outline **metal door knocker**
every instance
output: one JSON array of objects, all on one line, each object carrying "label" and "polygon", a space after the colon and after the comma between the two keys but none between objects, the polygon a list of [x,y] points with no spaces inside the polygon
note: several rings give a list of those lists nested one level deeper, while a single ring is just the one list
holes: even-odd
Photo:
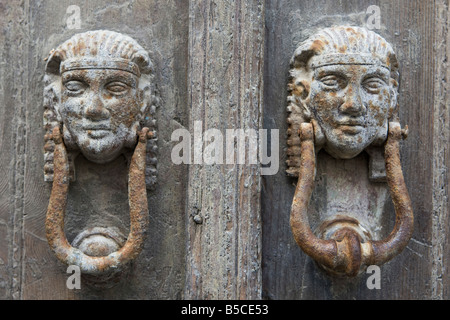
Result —
[{"label": "metal door knocker", "polygon": [[[291,62],[288,107],[288,148],[287,173],[298,178],[296,189],[291,210],[290,223],[294,238],[301,249],[332,275],[356,277],[368,265],[380,265],[390,260],[403,250],[412,236],[413,228],[413,211],[401,168],[399,149],[399,141],[406,136],[408,130],[402,130],[398,121],[397,97],[399,72],[397,58],[390,44],[374,32],[358,27],[339,26],[320,30],[297,48]],[[308,217],[308,206],[313,192],[316,172],[316,158],[320,148],[336,159],[352,159],[365,150],[370,156],[371,181],[387,181],[396,214],[395,226],[389,236],[381,240],[374,240],[368,228],[352,215],[337,215],[323,222],[315,232],[311,229]]]},{"label": "metal door knocker", "polygon": [[[45,224],[48,243],[58,259],[66,264],[79,266],[82,273],[96,276],[113,274],[123,269],[127,264],[138,256],[143,247],[148,221],[147,189],[152,187],[156,180],[156,168],[155,101],[152,64],[148,54],[134,39],[119,33],[101,30],[77,34],[50,52],[46,65],[44,99],[45,155],[44,177],[46,181],[53,181],[52,189]],[[124,239],[112,228],[93,227],[82,231],[70,245],[64,233],[64,220],[69,189],[69,181],[75,179],[74,159],[80,153],[89,161],[102,164],[111,161],[124,152],[133,153],[129,163],[128,186],[128,193],[130,212],[130,229],[128,237]]]}]

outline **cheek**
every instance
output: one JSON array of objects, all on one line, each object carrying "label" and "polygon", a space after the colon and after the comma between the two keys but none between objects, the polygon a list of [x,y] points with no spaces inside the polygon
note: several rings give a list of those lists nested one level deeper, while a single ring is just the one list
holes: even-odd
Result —
[{"label": "cheek", "polygon": [[374,126],[383,126],[388,117],[389,105],[390,98],[386,95],[382,94],[382,95],[377,96],[370,99],[367,104],[370,117],[369,121],[373,123]]},{"label": "cheek", "polygon": [[132,126],[138,119],[139,113],[139,107],[135,99],[129,98],[125,98],[121,99],[117,99],[114,101],[110,101],[108,108],[111,114],[111,123],[116,127],[123,125],[128,128]]},{"label": "cheek", "polygon": [[64,117],[77,117],[77,118],[81,117],[82,111],[84,107],[85,102],[84,99],[72,98],[63,99],[61,101],[61,115]]},{"label": "cheek", "polygon": [[344,104],[344,99],[338,95],[338,93],[331,91],[329,92],[325,91],[321,91],[311,96],[311,106],[316,110],[319,115],[331,115],[337,113],[340,105]]}]

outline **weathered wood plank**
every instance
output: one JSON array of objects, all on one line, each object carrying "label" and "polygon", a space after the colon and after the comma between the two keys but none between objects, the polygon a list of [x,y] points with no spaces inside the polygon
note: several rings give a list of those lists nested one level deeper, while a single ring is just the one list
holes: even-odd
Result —
[{"label": "weathered wood plank", "polygon": [[[187,275],[185,297],[196,299],[258,299],[261,295],[261,270],[260,266],[261,250],[260,205],[259,201],[260,185],[259,165],[250,164],[247,160],[246,164],[192,164],[189,168],[187,220]],[[190,127],[192,133],[197,120],[201,122],[202,132],[210,129],[218,129],[225,139],[226,129],[259,129],[261,124],[263,48],[264,38],[264,7],[261,1],[190,1],[189,57]],[[245,150],[250,150],[248,141]]]},{"label": "weathered wood plank", "polygon": [[[4,245],[0,246],[0,299],[181,299],[334,299],[449,299],[449,191],[448,180],[450,127],[447,89],[449,45],[448,23],[449,11],[448,1],[373,0],[264,1],[160,1],[117,1],[107,4],[102,1],[17,1],[0,4],[0,42],[9,44],[0,48],[0,147],[0,240]],[[410,125],[409,138],[402,143],[402,162],[416,217],[414,236],[404,252],[382,268],[381,290],[368,290],[365,276],[352,281],[332,279],[320,272],[312,261],[302,253],[293,240],[289,225],[289,213],[296,181],[284,175],[284,140],[287,78],[290,58],[298,43],[319,28],[344,23],[363,25],[367,22],[366,10],[372,4],[381,8],[381,29],[377,31],[393,44],[401,62],[400,117],[402,125]],[[45,238],[44,222],[51,186],[43,181],[43,152],[42,103],[44,59],[48,51],[75,33],[101,28],[110,29],[131,35],[152,52],[162,104],[158,111],[159,161],[158,189],[149,193],[150,225],[146,246],[127,279],[115,288],[99,291],[84,287],[79,291],[68,290],[66,286],[67,274],[49,249]],[[225,136],[226,129],[280,129],[280,169],[277,175],[260,177],[259,166],[231,164],[176,166],[170,161],[172,147],[171,134],[177,128],[189,128],[193,134],[196,121],[201,121],[202,130],[217,129]],[[118,160],[117,165],[100,169],[80,158],[77,163],[81,177],[72,187],[67,231],[70,241],[85,225],[110,223],[127,230],[125,163]],[[68,5],[78,5],[81,9],[81,29],[67,29]],[[393,207],[387,200],[383,231],[388,232],[393,224]]]},{"label": "weathered wood plank", "polygon": [[[266,3],[266,47],[264,113],[264,128],[279,128],[281,132],[286,130],[285,118],[286,92],[290,58],[298,44],[319,28],[345,24],[365,26],[368,18],[366,11],[371,4],[380,7],[381,27],[377,32],[393,44],[401,65],[400,101],[400,117],[402,125],[409,125],[410,137],[402,143],[401,155],[405,179],[412,199],[416,220],[413,238],[406,249],[392,261],[382,266],[382,290],[368,290],[365,276],[349,281],[334,279],[322,273],[312,261],[297,246],[293,240],[289,225],[289,216],[296,180],[284,176],[282,165],[278,176],[264,177],[264,187],[262,197],[263,235],[263,283],[264,297],[271,299],[329,299],[418,298],[431,297],[430,280],[432,272],[431,258],[432,238],[431,214],[433,210],[433,194],[432,190],[434,169],[432,163],[434,138],[433,133],[433,93],[434,77],[433,50],[435,6],[433,2],[409,1],[333,1],[295,2],[273,0]],[[392,205],[388,199],[383,220],[383,232],[389,232],[393,226],[394,214]],[[280,133],[280,151],[287,145]],[[282,154],[280,160],[281,165],[286,157]]]},{"label": "weathered wood plank", "polygon": [[[171,147],[170,137],[173,130],[187,124],[187,96],[186,83],[187,61],[188,1],[120,1],[109,4],[99,1],[87,3],[74,1],[20,2],[8,3],[6,11],[2,12],[1,24],[7,26],[5,33],[10,46],[3,46],[1,63],[2,87],[6,89],[2,97],[1,116],[2,136],[1,171],[7,170],[8,185],[0,184],[2,192],[0,203],[1,212],[0,237],[7,237],[8,246],[2,247],[0,256],[7,266],[8,276],[6,293],[0,294],[20,299],[87,299],[91,298],[128,299],[176,299],[182,296],[184,277],[184,226],[184,198],[186,175],[186,167],[173,167],[169,160]],[[69,290],[66,286],[67,277],[66,268],[59,263],[50,251],[45,237],[44,222],[51,186],[43,181],[43,133],[42,106],[44,59],[50,51],[75,33],[101,28],[113,30],[130,35],[150,51],[156,70],[155,78],[161,97],[161,106],[157,112],[159,145],[158,183],[156,190],[149,192],[150,225],[144,251],[139,257],[127,278],[114,288],[102,291],[93,290],[83,285],[81,290]],[[80,158],[77,163],[80,174],[86,174],[73,184],[69,195],[70,207],[67,213],[66,230],[69,241],[86,226],[102,225],[119,227],[126,235],[129,223],[126,178],[126,162],[122,161],[115,168],[103,168],[104,176],[95,174],[96,167]],[[66,22],[70,14],[65,12],[70,5],[79,5],[81,14],[81,29],[69,29]],[[86,177],[96,180],[91,182]]]},{"label": "weathered wood plank", "polygon": [[431,280],[431,299],[448,299],[450,294],[449,285],[450,280],[448,271],[449,265],[449,249],[450,239],[449,234],[450,230],[449,225],[449,196],[448,169],[450,165],[450,149],[448,145],[450,138],[450,125],[448,81],[450,74],[450,69],[448,63],[448,58],[450,54],[450,42],[448,30],[449,24],[449,6],[448,1],[436,1],[435,9],[434,60],[435,65],[434,76],[434,104],[433,159],[433,202],[432,225],[432,246],[431,265],[432,269]]},{"label": "weathered wood plank", "polygon": [[26,97],[26,91],[21,85],[24,81],[26,74],[23,64],[26,54],[22,50],[24,45],[17,41],[26,35],[27,28],[24,22],[26,13],[23,5],[19,0],[0,6],[0,13],[2,17],[0,24],[3,31],[0,37],[2,44],[9,43],[8,47],[3,45],[0,51],[0,89],[0,145],[2,149],[0,153],[0,172],[1,176],[0,189],[0,237],[1,241],[0,252],[1,265],[0,270],[0,298],[5,299],[19,299],[22,280],[22,235],[23,195],[23,172],[24,168],[23,143],[26,138],[24,134],[25,130],[23,116]]}]

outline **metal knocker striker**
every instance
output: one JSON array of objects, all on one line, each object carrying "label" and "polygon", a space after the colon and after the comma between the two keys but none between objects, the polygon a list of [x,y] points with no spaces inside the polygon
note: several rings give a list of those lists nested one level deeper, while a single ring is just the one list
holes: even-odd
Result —
[{"label": "metal knocker striker", "polygon": [[[291,76],[288,112],[288,174],[299,177],[291,209],[290,223],[294,238],[303,251],[310,256],[332,275],[356,277],[368,265],[381,265],[396,256],[405,248],[413,233],[413,211],[401,168],[399,146],[399,141],[406,136],[408,130],[402,130],[398,121],[397,99],[398,91],[398,63],[392,47],[380,36],[371,31],[357,27],[340,26],[321,30],[297,47],[291,63]],[[382,240],[373,240],[369,234],[361,228],[357,218],[339,217],[325,223],[326,237],[317,236],[310,228],[307,210],[314,187],[317,151],[323,149],[335,159],[352,159],[368,148],[377,146],[384,155],[385,175],[396,214],[395,226],[390,234]]]},{"label": "metal knocker striker", "polygon": [[[155,99],[153,92],[152,65],[148,54],[134,39],[119,33],[103,30],[98,30],[77,34],[50,52],[46,68],[44,99],[45,153],[44,180],[53,182],[45,224],[48,243],[57,258],[66,264],[79,266],[82,273],[96,276],[111,274],[121,270],[139,255],[143,247],[148,221],[147,188],[155,183],[156,174]],[[129,165],[128,184],[128,193],[130,212],[130,228],[127,240],[122,242],[109,228],[92,228],[81,233],[70,245],[64,233],[64,224],[70,180],[74,179],[74,167],[73,160],[80,152],[87,160],[100,164],[110,162],[125,151],[134,149]],[[90,238],[89,246],[83,246],[83,240]]]}]

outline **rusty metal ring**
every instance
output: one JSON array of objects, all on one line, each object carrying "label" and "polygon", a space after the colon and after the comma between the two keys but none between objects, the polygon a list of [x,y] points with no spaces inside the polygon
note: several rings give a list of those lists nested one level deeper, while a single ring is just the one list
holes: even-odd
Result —
[{"label": "rusty metal ring", "polygon": [[129,262],[136,258],[143,248],[146,230],[149,222],[146,186],[145,181],[146,146],[147,139],[151,134],[148,128],[143,128],[139,135],[139,139],[131,160],[129,171],[128,191],[130,212],[130,230],[126,243],[117,251],[106,256],[96,257],[87,255],[80,250],[70,245],[64,233],[64,218],[66,209],[69,186],[69,168],[66,148],[59,128],[57,127],[51,132],[55,143],[54,160],[54,179],[45,224],[48,244],[59,260],[68,265],[78,265],[82,273],[94,275],[98,275],[119,270]]},{"label": "rusty metal ring", "polygon": [[412,236],[414,220],[412,206],[404,180],[400,161],[399,142],[402,138],[402,131],[399,123],[390,122],[388,137],[385,147],[385,159],[387,180],[396,215],[396,220],[394,228],[388,237],[379,241],[369,241],[362,243],[355,231],[350,229],[342,230],[339,237],[335,239],[321,239],[314,234],[309,226],[307,210],[314,186],[315,165],[316,157],[314,147],[314,129],[312,124],[308,123],[301,124],[299,131],[301,143],[301,161],[298,181],[291,209],[290,223],[294,238],[301,249],[318,263],[331,273],[348,276],[356,276],[363,266],[384,264],[400,253],[405,247]]}]

